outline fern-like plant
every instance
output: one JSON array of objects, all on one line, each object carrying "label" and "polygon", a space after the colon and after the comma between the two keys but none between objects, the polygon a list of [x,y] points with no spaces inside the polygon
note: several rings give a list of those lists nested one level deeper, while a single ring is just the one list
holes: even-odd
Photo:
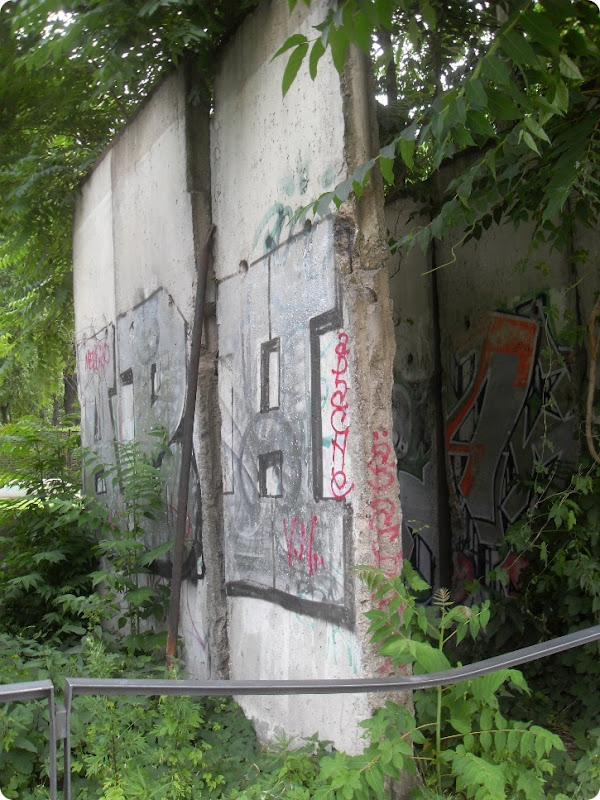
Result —
[{"label": "fern-like plant", "polygon": [[[513,669],[505,669],[464,683],[414,693],[414,714],[407,707],[389,702],[364,723],[369,743],[360,756],[337,753],[322,760],[315,800],[364,800],[389,797],[388,780],[399,778],[404,771],[418,775],[418,784],[410,798],[481,800],[543,800],[545,778],[554,770],[549,757],[553,750],[564,750],[564,745],[558,736],[538,726],[507,718],[501,709],[500,696],[512,692],[529,692],[521,672]],[[417,675],[452,668],[450,653],[454,646],[467,636],[477,638],[490,619],[489,601],[477,606],[453,605],[446,589],[434,592],[432,605],[427,607],[417,603],[415,595],[429,588],[409,564],[405,562],[401,576],[393,578],[378,570],[367,568],[361,572],[377,606],[367,613],[372,640],[378,644],[380,654],[390,659],[395,666],[410,665]]]},{"label": "fern-like plant", "polygon": [[158,646],[162,641],[163,635],[155,636],[152,631],[153,623],[162,621],[168,600],[169,586],[159,582],[150,573],[149,566],[172,548],[172,540],[153,547],[147,547],[146,540],[148,523],[156,523],[164,514],[165,499],[163,480],[156,464],[169,453],[164,430],[158,429],[152,432],[154,446],[150,452],[148,445],[134,440],[117,444],[117,465],[107,466],[98,462],[93,455],[88,454],[87,461],[93,472],[101,472],[104,479],[112,481],[120,504],[111,510],[103,527],[97,551],[103,558],[103,568],[92,574],[94,586],[101,586],[104,597],[116,620],[118,628],[127,634],[126,643],[133,649]]}]

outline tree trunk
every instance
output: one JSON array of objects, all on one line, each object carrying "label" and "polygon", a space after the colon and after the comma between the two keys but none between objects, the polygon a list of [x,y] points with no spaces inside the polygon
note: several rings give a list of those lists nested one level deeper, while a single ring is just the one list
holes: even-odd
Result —
[{"label": "tree trunk", "polygon": [[73,373],[67,368],[65,370],[63,378],[64,382],[64,396],[63,407],[65,415],[69,416],[78,415],[77,392],[77,378],[75,373]]},{"label": "tree trunk", "polygon": [[398,100],[398,91],[397,70],[394,51],[390,32],[382,30],[378,32],[377,37],[382,50],[390,57],[385,68],[385,87],[388,107]]}]

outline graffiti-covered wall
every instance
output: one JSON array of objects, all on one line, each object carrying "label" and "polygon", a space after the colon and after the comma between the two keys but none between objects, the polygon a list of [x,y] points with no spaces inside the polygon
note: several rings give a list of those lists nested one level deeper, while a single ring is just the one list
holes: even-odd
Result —
[{"label": "graffiti-covered wall", "polygon": [[[380,506],[373,507],[372,472],[379,469],[376,456],[371,459],[372,431],[391,431],[391,349],[380,346],[382,331],[392,330],[389,305],[374,303],[372,297],[388,295],[381,196],[367,200],[360,229],[353,204],[306,227],[294,219],[297,210],[344,179],[362,152],[376,145],[368,139],[369,122],[348,107],[348,81],[365,80],[367,64],[355,53],[341,78],[327,55],[321,60],[315,81],[302,69],[284,99],[280,92],[285,59],[271,59],[279,44],[296,31],[309,36],[327,8],[325,1],[297,8],[290,17],[285,4],[273,2],[248,17],[223,55],[216,81],[211,153],[214,221],[218,227],[214,251],[219,352],[218,367],[225,565],[231,677],[314,677],[368,674],[376,669],[366,643],[361,611],[361,591],[354,577],[354,565],[387,558],[397,564],[400,545],[396,481],[381,490]],[[369,714],[368,698],[332,698],[326,705],[302,699],[278,697],[268,701],[246,698],[243,705],[265,737],[277,734],[284,718],[298,731],[316,730],[352,751],[360,747],[359,730],[350,720]]]},{"label": "graffiti-covered wall", "polygon": [[227,588],[230,595],[260,597],[288,608],[348,625],[353,615],[352,581],[348,571],[352,541],[352,507],[346,500],[353,489],[347,443],[350,432],[349,393],[349,338],[344,329],[344,316],[333,256],[333,222],[329,219],[311,232],[297,235],[241,272],[224,279],[219,288],[219,302],[228,318],[236,322],[223,331],[219,361],[225,524],[228,530],[226,568]]},{"label": "graffiti-covered wall", "polygon": [[[200,184],[199,159],[209,160],[206,145],[207,120],[194,131],[198,141],[206,140],[191,164],[187,148],[191,116],[185,100],[192,74],[183,71],[166,82],[101,159],[84,185],[76,213],[74,244],[77,357],[83,440],[107,472],[89,469],[84,474],[86,491],[117,511],[120,505],[119,473],[107,469],[120,462],[120,444],[136,440],[152,451],[152,430],[161,430],[168,446],[155,460],[162,479],[163,507],[146,526],[146,543],[150,548],[173,540],[182,444],[182,427],[187,379],[190,322],[193,314],[193,288],[196,278],[196,229],[206,223],[209,186]],[[195,456],[190,476],[190,498],[187,510],[185,584],[186,603],[201,610],[206,601],[201,477]],[[195,622],[197,635],[190,645],[190,656],[201,674],[210,675],[210,655],[205,645],[212,631],[206,618]],[[156,581],[169,579],[171,566],[168,554],[150,565]]]},{"label": "graffiti-covered wall", "polygon": [[[575,459],[578,387],[574,356],[564,336],[567,318],[583,314],[593,292],[557,254],[539,253],[545,268],[520,274],[514,268],[529,246],[527,232],[494,227],[454,255],[450,238],[427,253],[388,257],[387,235],[401,236],[414,209],[403,199],[385,209],[377,175],[358,201],[353,197],[330,214],[301,224],[299,210],[346,178],[379,150],[373,110],[367,102],[370,65],[354,47],[340,76],[326,53],[314,81],[303,67],[284,98],[280,88],[287,58],[272,58],[286,38],[298,32],[310,37],[331,4],[326,0],[295,4],[265,0],[242,24],[217,57],[211,110],[195,103],[202,79],[190,64],[165,80],[106,152],[82,186],[74,221],[75,315],[83,439],[102,464],[114,465],[122,442],[146,440],[157,425],[165,432],[169,448],[156,463],[162,477],[164,509],[145,534],[151,546],[173,540],[195,293],[205,236],[214,223],[200,362],[187,522],[181,627],[187,668],[192,676],[255,679],[347,677],[389,674],[390,664],[376,657],[364,615],[374,602],[354,570],[358,564],[376,565],[396,577],[406,555],[432,587],[481,576],[509,556],[502,547],[507,528],[525,512],[531,499],[529,483],[537,468]],[[341,694],[324,703],[313,697],[244,698],[243,704],[262,738],[315,734],[350,752],[362,748],[360,721],[371,714],[373,699]],[[86,491],[111,507],[119,507],[119,486],[100,471],[86,473]],[[156,582],[170,579],[170,562],[167,556],[154,565]],[[513,567],[511,592],[519,581]]]},{"label": "graffiti-covered wall", "polygon": [[[375,659],[361,612],[372,602],[353,570],[357,564],[377,564],[396,575],[401,565],[400,511],[392,435],[392,332],[382,194],[369,190],[327,217],[299,224],[295,212],[324,191],[331,189],[378,149],[369,108],[354,105],[352,86],[366,84],[369,64],[353,49],[341,77],[327,54],[321,60],[315,81],[303,70],[283,99],[280,87],[286,59],[271,58],[289,34],[311,34],[330,4],[319,0],[291,12],[286,3],[266,2],[250,15],[218,56],[211,113],[192,102],[201,79],[189,65],[162,84],[101,159],[83,185],[75,219],[74,259],[78,365],[84,441],[105,465],[115,464],[122,442],[145,442],[156,425],[166,432],[168,451],[156,464],[162,475],[164,509],[145,531],[149,546],[173,540],[194,299],[202,242],[211,223],[215,225],[204,320],[187,527],[181,627],[188,670],[197,677],[308,678],[385,674],[390,668]],[[318,734],[353,752],[362,747],[360,721],[370,714],[372,701],[364,696],[337,696],[325,704],[313,698],[248,698],[243,701],[261,736]],[[88,471],[85,490],[111,507],[118,507],[120,487],[101,471]],[[169,580],[170,562],[168,556],[153,565],[158,580]]]},{"label": "graffiti-covered wall", "polygon": [[[394,394],[395,438],[404,521],[404,550],[428,582],[439,585],[451,573],[458,595],[465,581],[484,577],[489,570],[502,564],[510,575],[509,592],[517,591],[518,569],[512,568],[513,556],[503,545],[507,528],[524,514],[532,499],[532,482],[539,469],[575,461],[578,387],[573,354],[564,332],[577,321],[579,298],[573,284],[572,264],[555,253],[539,253],[544,270],[519,271],[516,267],[528,248],[528,230],[515,231],[510,227],[500,227],[461,248],[457,260],[452,256],[451,242],[438,243],[427,257],[415,251],[403,258],[396,257],[391,264],[397,346]],[[401,234],[411,210],[406,204],[395,204],[388,209],[388,224],[393,234]]]}]

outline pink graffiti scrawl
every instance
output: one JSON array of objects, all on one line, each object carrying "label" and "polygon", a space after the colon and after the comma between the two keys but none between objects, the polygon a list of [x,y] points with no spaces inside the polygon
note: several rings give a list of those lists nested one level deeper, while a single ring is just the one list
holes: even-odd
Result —
[{"label": "pink graffiti scrawl", "polygon": [[348,388],[347,380],[342,377],[348,372],[349,336],[343,331],[338,334],[338,343],[335,348],[337,359],[336,368],[332,370],[335,380],[335,389],[330,399],[332,409],[330,419],[331,426],[334,433],[332,442],[333,446],[333,463],[331,471],[331,491],[336,500],[342,500],[353,490],[354,484],[347,476],[345,463],[348,437],[350,429],[348,414],[348,403],[346,399]]},{"label": "pink graffiti scrawl", "polygon": [[315,531],[318,519],[315,514],[311,521],[310,530],[307,537],[307,528],[304,522],[300,522],[299,541],[296,540],[298,517],[294,517],[288,530],[288,519],[283,519],[284,534],[286,542],[288,561],[288,565],[292,565],[293,559],[306,564],[310,577],[317,571],[319,567],[325,567],[324,558],[313,551]]},{"label": "pink graffiti scrawl", "polygon": [[85,367],[86,371],[98,373],[103,373],[105,368],[110,362],[110,350],[108,345],[105,341],[94,345],[90,348],[87,349],[85,356]]}]

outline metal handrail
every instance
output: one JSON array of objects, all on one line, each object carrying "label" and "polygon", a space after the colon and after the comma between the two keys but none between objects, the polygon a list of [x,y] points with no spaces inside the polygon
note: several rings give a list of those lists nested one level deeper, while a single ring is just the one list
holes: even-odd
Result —
[{"label": "metal handrail", "polygon": [[50,796],[51,800],[56,800],[57,796],[57,740],[58,736],[57,725],[57,709],[55,701],[55,689],[53,683],[49,680],[39,680],[41,681],[16,683],[0,686],[0,702],[8,702],[47,699],[49,714],[49,760]]},{"label": "metal handrail", "polygon": [[140,679],[103,679],[65,678],[64,706],[54,706],[54,687],[50,681],[43,681],[8,685],[0,688],[0,701],[36,699],[48,697],[50,706],[50,799],[57,800],[56,761],[56,740],[63,737],[65,750],[64,785],[64,800],[71,800],[71,759],[70,720],[73,697],[77,695],[131,695],[224,696],[326,694],[411,691],[455,684],[504,669],[513,667],[600,640],[600,624],[549,641],[471,664],[435,673],[377,678],[290,680],[213,680],[209,681]]}]

